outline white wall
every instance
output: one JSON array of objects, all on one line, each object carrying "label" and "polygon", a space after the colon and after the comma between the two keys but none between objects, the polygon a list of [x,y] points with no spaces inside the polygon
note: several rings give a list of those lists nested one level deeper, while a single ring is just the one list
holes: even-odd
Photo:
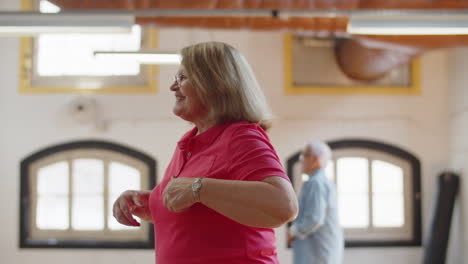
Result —
[{"label": "white wall", "polygon": [[453,170],[461,175],[461,179],[459,197],[456,205],[454,217],[452,224],[455,229],[452,229],[449,256],[454,260],[453,263],[461,263],[467,254],[468,246],[468,229],[464,226],[468,217],[468,198],[466,194],[468,183],[466,180],[468,169],[468,131],[468,88],[467,90],[468,78],[466,71],[468,64],[468,48],[458,48],[450,51],[448,58],[449,64],[449,73],[448,77],[449,83],[449,100],[451,103],[449,107],[450,132],[449,136],[450,140],[450,165]]},{"label": "white wall", "polygon": [[[415,96],[366,96],[362,95],[342,96],[323,96],[319,95],[299,96],[283,96],[282,41],[280,33],[255,33],[244,31],[225,31],[207,32],[198,30],[190,31],[177,29],[160,31],[160,47],[164,49],[178,49],[186,45],[203,40],[219,40],[228,42],[240,49],[251,63],[277,117],[269,136],[283,161],[300,148],[306,139],[314,138],[327,140],[356,137],[378,140],[399,146],[414,154],[422,161],[423,229],[425,234],[428,227],[433,193],[437,174],[449,165],[449,121],[455,118],[449,119],[448,74],[449,63],[463,63],[459,61],[449,60],[446,51],[429,52],[422,57],[423,94]],[[174,96],[167,90],[176,70],[174,66],[161,68],[160,94],[154,95],[103,95],[93,96],[98,102],[103,118],[108,121],[108,129],[104,131],[97,130],[91,126],[80,126],[70,121],[66,114],[66,105],[75,95],[18,95],[18,40],[13,38],[0,38],[0,166],[0,176],[2,180],[0,203],[0,255],[1,263],[101,263],[152,263],[154,258],[152,250],[98,250],[18,249],[19,209],[19,163],[22,158],[41,148],[71,140],[104,139],[131,146],[152,155],[158,162],[158,176],[162,175],[178,139],[189,126],[185,122],[173,117],[170,111]],[[345,264],[364,263],[421,263],[423,251],[419,248],[363,248],[345,250]],[[291,252],[284,248],[284,229],[280,227],[277,231],[279,252],[281,263],[291,263]],[[461,251],[466,247],[456,250],[451,247],[450,264],[462,263]],[[460,68],[456,87],[468,82]],[[460,220],[454,227],[456,233],[460,233],[464,224]],[[12,0],[7,0],[10,6],[17,4]],[[466,108],[468,100],[464,100],[462,105]],[[464,137],[459,133],[460,144]],[[457,142],[451,141],[452,145],[459,146]],[[468,124],[466,120],[456,124]],[[3,0],[0,7],[6,7]],[[468,143],[464,142],[464,152]],[[468,56],[466,51],[461,55]]]}]

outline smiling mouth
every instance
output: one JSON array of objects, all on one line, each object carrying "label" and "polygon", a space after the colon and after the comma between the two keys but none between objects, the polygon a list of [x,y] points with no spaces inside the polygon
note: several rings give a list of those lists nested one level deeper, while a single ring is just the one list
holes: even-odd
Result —
[{"label": "smiling mouth", "polygon": [[185,97],[183,96],[174,96],[176,97],[176,101],[181,101],[185,99]]}]

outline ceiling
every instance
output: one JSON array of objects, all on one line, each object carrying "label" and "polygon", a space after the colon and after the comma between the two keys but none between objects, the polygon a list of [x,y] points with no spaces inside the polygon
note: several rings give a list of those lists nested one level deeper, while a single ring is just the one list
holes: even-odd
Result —
[{"label": "ceiling", "polygon": [[[141,16],[136,18],[137,23],[159,27],[181,27],[192,28],[270,30],[304,34],[317,37],[333,38],[340,39],[336,43],[336,59],[343,72],[353,79],[362,80],[368,80],[377,79],[393,68],[405,63],[429,50],[468,45],[468,35],[427,35],[423,36],[407,35],[381,35],[377,36],[363,35],[353,35],[347,32],[348,17],[342,12],[336,17],[325,16],[303,17],[294,16],[287,18],[242,16],[244,17],[157,17]],[[464,11],[468,9],[468,0],[462,0],[296,0],[238,0],[234,1],[226,0],[200,0],[196,1],[172,0],[48,0],[66,10],[93,9],[108,10],[130,10],[169,9],[174,10],[183,9],[224,10],[222,9],[253,10],[265,9],[270,10],[312,10],[316,11],[325,10],[348,11],[371,10],[411,10],[434,11],[439,10]]]}]

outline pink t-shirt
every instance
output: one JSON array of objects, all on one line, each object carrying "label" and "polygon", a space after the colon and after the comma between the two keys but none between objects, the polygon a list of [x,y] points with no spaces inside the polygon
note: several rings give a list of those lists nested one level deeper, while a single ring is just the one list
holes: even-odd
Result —
[{"label": "pink t-shirt", "polygon": [[285,173],[278,157],[266,134],[258,125],[245,122],[232,122],[213,127],[196,137],[197,128],[186,133],[178,143],[176,150],[162,181],[151,193],[150,200],[150,210],[154,220],[156,260],[156,264],[223,264],[278,263],[276,252],[274,230],[269,228],[256,228],[240,224],[199,203],[195,204],[184,212],[178,213],[170,212],[164,205],[162,199],[162,192],[172,176],[179,177],[202,177],[233,180],[260,181],[270,176],[279,176],[289,180]]}]

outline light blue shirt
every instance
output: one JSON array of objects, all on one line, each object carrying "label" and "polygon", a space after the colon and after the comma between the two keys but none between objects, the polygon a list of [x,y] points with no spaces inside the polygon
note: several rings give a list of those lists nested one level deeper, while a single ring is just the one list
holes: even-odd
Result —
[{"label": "light blue shirt", "polygon": [[292,244],[294,260],[294,264],[341,264],[342,260],[344,244],[342,230],[339,223],[336,193],[334,184],[326,177],[323,169],[319,169],[310,176],[309,180],[304,183],[299,198],[299,212],[297,217],[291,227],[291,233],[296,238]]}]

